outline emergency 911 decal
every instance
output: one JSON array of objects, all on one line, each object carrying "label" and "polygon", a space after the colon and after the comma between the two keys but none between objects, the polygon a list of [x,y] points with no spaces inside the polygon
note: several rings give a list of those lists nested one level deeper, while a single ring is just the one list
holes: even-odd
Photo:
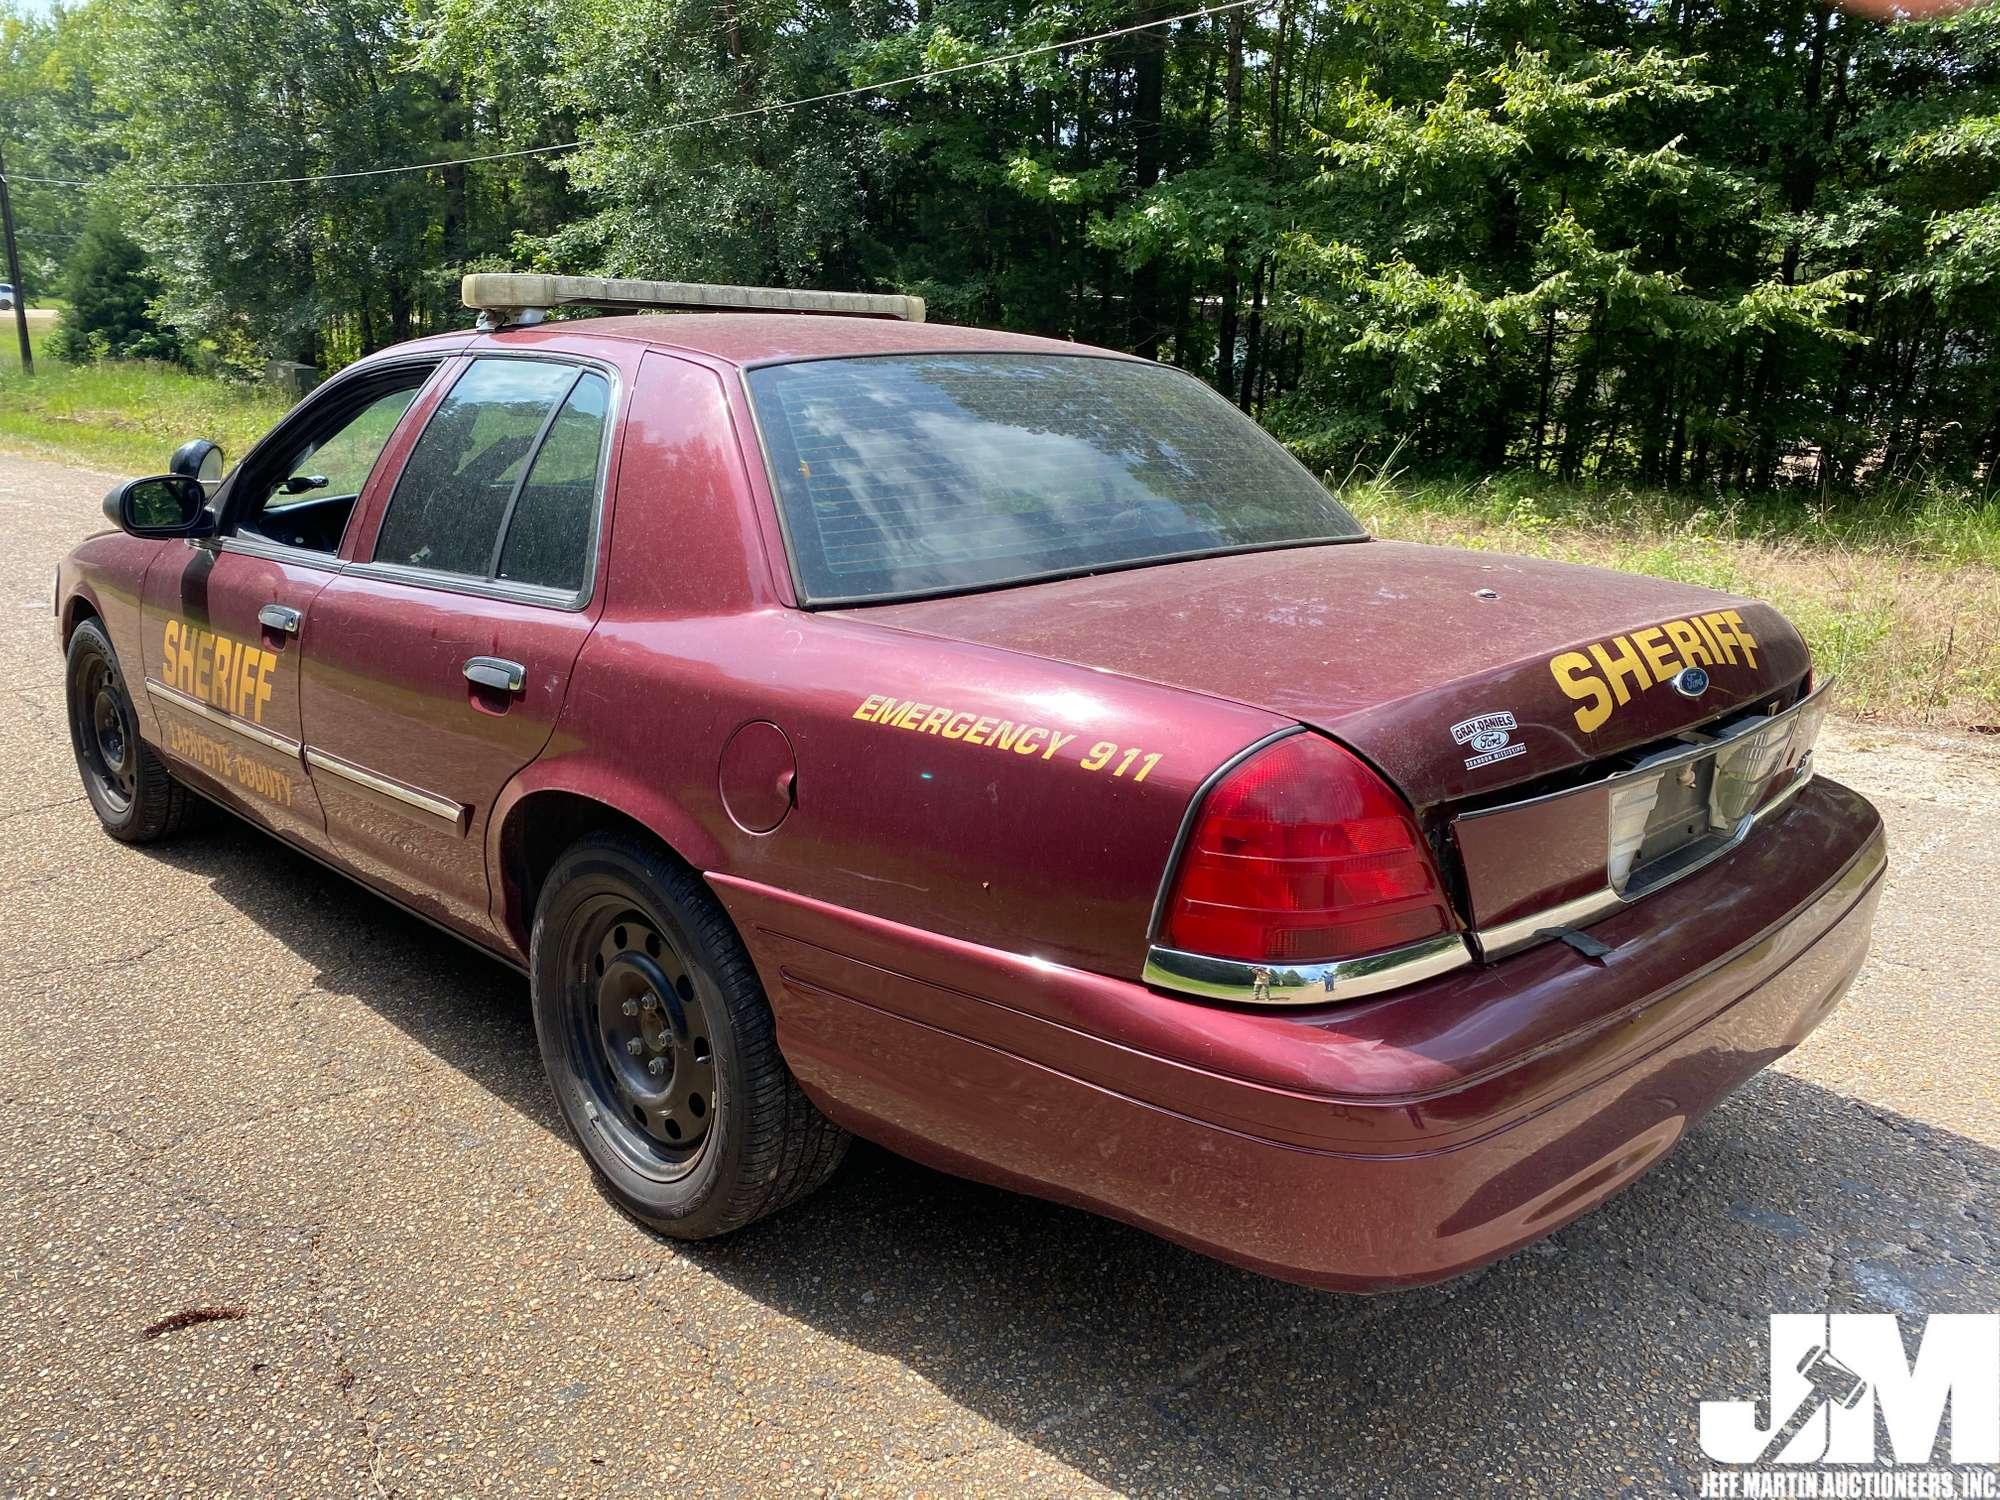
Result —
[{"label": "emergency 911 decal", "polygon": [[[1588,645],[1585,651],[1563,652],[1548,662],[1558,687],[1569,697],[1585,704],[1573,713],[1579,730],[1594,733],[1637,695],[1658,686],[1674,684],[1688,669],[1737,664],[1739,658],[1752,669],[1756,666],[1757,641],[1744,626],[1738,611],[1732,609],[1678,619]],[[1701,691],[1707,688],[1707,673],[1700,673]]]},{"label": "emergency 911 decal", "polygon": [[[1064,747],[1077,739],[1079,734],[1032,722],[1019,722],[887,695],[871,694],[858,706],[851,717],[888,728],[933,735],[963,745],[1037,757],[1051,762]],[[1144,781],[1161,760],[1163,754],[1107,741],[1096,741],[1074,762],[1083,770]]]}]

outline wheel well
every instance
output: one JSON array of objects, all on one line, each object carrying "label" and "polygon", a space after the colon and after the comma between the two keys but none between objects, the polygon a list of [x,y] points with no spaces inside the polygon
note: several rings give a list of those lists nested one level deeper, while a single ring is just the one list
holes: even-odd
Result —
[{"label": "wheel well", "polygon": [[73,595],[66,605],[61,639],[66,649],[77,626],[86,619],[98,620],[102,617],[89,601],[80,595]]},{"label": "wheel well", "polygon": [[528,949],[534,911],[547,876],[564,852],[581,838],[591,834],[615,831],[630,834],[653,844],[679,863],[687,863],[660,836],[641,822],[605,804],[577,794],[560,791],[531,792],[513,808],[502,831],[499,853],[505,926],[525,954]]}]

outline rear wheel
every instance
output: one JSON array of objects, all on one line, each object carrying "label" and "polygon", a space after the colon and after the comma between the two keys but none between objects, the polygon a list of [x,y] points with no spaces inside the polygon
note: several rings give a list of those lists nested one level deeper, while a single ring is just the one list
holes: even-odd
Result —
[{"label": "rear wheel", "polygon": [[531,985],[540,1049],[565,1120],[614,1202],[649,1227],[686,1239],[721,1235],[785,1206],[820,1185],[840,1162],[848,1138],[807,1102],[777,1051],[770,1008],[741,942],[718,904],[692,872],[638,839],[606,834],[580,842],[563,856],[544,883],[531,938]]},{"label": "rear wheel", "polygon": [[109,639],[96,619],[85,619],[72,632],[67,655],[67,706],[73,749],[88,800],[102,825],[114,838],[133,843],[149,842],[175,832],[187,818],[190,795],[138,735],[134,710]]}]

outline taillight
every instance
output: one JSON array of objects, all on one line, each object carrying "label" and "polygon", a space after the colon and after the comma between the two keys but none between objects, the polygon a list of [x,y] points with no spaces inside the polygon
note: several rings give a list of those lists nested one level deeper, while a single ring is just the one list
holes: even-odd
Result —
[{"label": "taillight", "polygon": [[1206,796],[1187,839],[1167,902],[1160,940],[1167,948],[1219,958],[1300,963],[1367,955],[1449,932],[1457,928],[1429,852],[1406,806],[1370,767],[1327,740],[1303,732],[1279,741],[1233,768]]}]

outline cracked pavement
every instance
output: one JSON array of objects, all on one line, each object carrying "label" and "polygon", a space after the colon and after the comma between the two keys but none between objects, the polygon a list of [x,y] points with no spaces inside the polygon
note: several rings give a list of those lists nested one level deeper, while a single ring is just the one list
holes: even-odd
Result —
[{"label": "cracked pavement", "polygon": [[[1821,766],[1876,799],[1892,829],[1892,866],[1870,967],[1826,1027],[1691,1133],[1667,1162],[1596,1214],[1491,1269],[1441,1288],[1367,1300],[1270,1283],[1089,1215],[954,1181],[861,1146],[825,1191],[722,1244],[680,1246],[646,1235],[607,1206],[563,1136],[539,1071],[523,981],[269,840],[217,816],[171,845],[129,850],[101,836],[76,789],[49,613],[53,561],[92,529],[108,476],[0,458],[0,912],[0,1141],[11,1189],[0,1202],[0,1491],[20,1495],[1183,1494],[1691,1493],[1698,1400],[1762,1395],[1769,1311],[1993,1312],[2000,1304],[1993,1212],[2000,1193],[2000,951],[1988,934],[2000,869],[2000,752],[1977,741],[1830,724]],[[239,1305],[247,1315],[141,1338],[142,1329],[189,1308]]]}]

